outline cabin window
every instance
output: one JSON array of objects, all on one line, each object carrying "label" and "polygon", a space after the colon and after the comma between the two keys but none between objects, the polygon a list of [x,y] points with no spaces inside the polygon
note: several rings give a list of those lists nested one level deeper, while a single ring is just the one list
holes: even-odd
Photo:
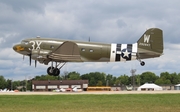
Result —
[{"label": "cabin window", "polygon": [[115,53],[115,51],[112,51],[112,53]]},{"label": "cabin window", "polygon": [[54,49],[54,46],[52,45],[49,47],[52,49]]},{"label": "cabin window", "polygon": [[85,51],[85,48],[82,48],[81,51]]},{"label": "cabin window", "polygon": [[89,52],[93,52],[93,49],[90,49]]}]

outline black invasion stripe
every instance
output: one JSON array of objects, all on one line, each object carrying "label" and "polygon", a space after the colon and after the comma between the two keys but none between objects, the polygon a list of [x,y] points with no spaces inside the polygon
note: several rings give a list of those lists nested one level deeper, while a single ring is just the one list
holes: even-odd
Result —
[{"label": "black invasion stripe", "polygon": [[120,54],[116,54],[116,58],[115,61],[120,61]]},{"label": "black invasion stripe", "polygon": [[121,44],[117,44],[116,51],[121,51]]},{"label": "black invasion stripe", "polygon": [[128,52],[132,52],[132,44],[127,44],[127,46]]},{"label": "black invasion stripe", "polygon": [[121,48],[121,44],[116,44],[118,45],[116,46]]}]

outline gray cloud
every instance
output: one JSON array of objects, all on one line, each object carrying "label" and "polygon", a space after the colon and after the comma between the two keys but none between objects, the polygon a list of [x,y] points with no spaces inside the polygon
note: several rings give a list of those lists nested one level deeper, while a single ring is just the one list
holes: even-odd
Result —
[{"label": "gray cloud", "polygon": [[[45,0],[31,1],[17,0],[12,0],[14,1],[8,0],[1,0],[1,4],[2,3],[6,5],[11,7],[13,11],[17,12],[18,13],[31,10],[32,11],[38,12],[40,13],[44,13],[44,7],[45,7],[49,0]],[[53,0],[50,1],[53,2]]]},{"label": "gray cloud", "polygon": [[[0,60],[0,66],[7,62],[6,66],[0,68],[0,71],[4,73],[3,75],[7,77],[14,77],[14,75],[18,78],[25,75],[46,74],[46,70],[47,66],[43,65],[39,65],[35,70],[34,67],[29,67],[27,58],[23,62],[21,56],[12,50],[12,46],[25,38],[36,37],[36,36],[56,38],[88,41],[89,36],[91,41],[111,43],[132,43],[136,42],[146,29],[153,27],[161,28],[164,32],[165,52],[164,56],[160,57],[161,58],[146,60],[146,67],[141,67],[138,61],[134,61],[125,63],[110,63],[102,67],[102,63],[97,63],[96,65],[98,69],[92,67],[94,63],[78,63],[76,68],[72,66],[76,65],[70,63],[66,66],[73,68],[69,70],[75,70],[82,73],[93,71],[100,71],[115,74],[113,75],[128,74],[134,63],[139,72],[150,70],[158,73],[162,71],[178,72],[179,63],[176,62],[180,57],[178,57],[180,38],[179,40],[180,28],[178,25],[180,22],[180,12],[179,5],[180,1],[176,0],[172,1],[165,1],[161,0],[157,1],[139,0],[135,1],[129,0],[124,1],[122,0],[92,0],[88,1],[78,0],[75,1],[71,0],[47,0],[29,1],[19,0],[13,1],[5,0],[1,0],[0,3],[0,53],[1,51]],[[80,68],[84,67],[85,65],[87,69],[85,71]],[[169,66],[170,62],[174,66]],[[158,70],[155,66],[159,66]],[[32,71],[33,68],[33,72],[25,72],[28,71]]]}]

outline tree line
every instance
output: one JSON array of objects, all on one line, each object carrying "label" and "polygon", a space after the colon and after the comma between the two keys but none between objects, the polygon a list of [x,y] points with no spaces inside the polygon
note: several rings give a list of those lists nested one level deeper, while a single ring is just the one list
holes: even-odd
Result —
[{"label": "tree line", "polygon": [[64,74],[60,76],[56,76],[58,77],[47,75],[35,76],[33,79],[29,80],[15,81],[7,79],[7,80],[2,76],[0,76],[0,89],[2,89],[6,88],[10,90],[13,89],[13,90],[17,89],[22,91],[31,90],[32,90],[32,80],[88,80],[89,82],[89,86],[117,86],[134,85],[139,86],[145,83],[154,83],[160,85],[172,85],[179,84],[180,82],[180,73],[176,73],[162,72],[159,76],[152,72],[143,72],[142,74],[138,74],[133,76],[130,76],[125,74],[118,77],[114,76],[113,75],[99,72],[92,72],[80,75],[80,73],[74,71],[72,72],[64,72]]}]

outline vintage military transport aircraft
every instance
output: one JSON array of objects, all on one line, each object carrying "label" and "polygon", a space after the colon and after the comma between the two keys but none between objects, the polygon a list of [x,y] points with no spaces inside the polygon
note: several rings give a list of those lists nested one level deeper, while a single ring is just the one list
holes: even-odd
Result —
[{"label": "vintage military transport aircraft", "polygon": [[[13,49],[24,56],[29,56],[30,66],[31,64],[31,59],[35,60],[35,66],[36,68],[37,61],[43,64],[48,65],[49,62],[51,62],[51,66],[47,69],[47,73],[50,75],[57,76],[60,74],[60,69],[68,62],[116,62],[123,61],[138,60],[143,67],[145,64],[145,62],[140,60],[142,59],[153,58],[161,56],[163,53],[163,33],[161,29],[155,28],[151,28],[146,31],[136,43],[132,44],[115,44],[117,43],[108,44],[104,43],[86,42],[70,40],[65,40],[45,38],[38,37],[29,39],[21,40],[23,41],[19,44],[13,46]],[[55,67],[53,64],[55,61]],[[127,38],[129,37],[124,37]]]}]

